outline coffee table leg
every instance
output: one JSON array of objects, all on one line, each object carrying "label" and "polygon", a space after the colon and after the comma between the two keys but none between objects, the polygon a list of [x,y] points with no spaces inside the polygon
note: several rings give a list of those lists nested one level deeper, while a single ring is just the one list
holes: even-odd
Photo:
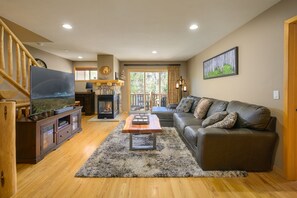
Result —
[{"label": "coffee table leg", "polygon": [[153,148],[155,151],[156,147],[156,135],[157,134],[153,133]]},{"label": "coffee table leg", "polygon": [[130,138],[129,142],[130,150],[133,150],[133,135],[134,134],[130,133]]}]

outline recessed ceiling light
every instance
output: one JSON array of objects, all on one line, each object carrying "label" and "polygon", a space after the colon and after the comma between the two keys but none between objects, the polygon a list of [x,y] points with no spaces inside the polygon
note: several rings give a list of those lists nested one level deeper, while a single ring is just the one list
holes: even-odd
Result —
[{"label": "recessed ceiling light", "polygon": [[69,24],[63,24],[63,28],[68,29],[72,29],[72,26]]},{"label": "recessed ceiling light", "polygon": [[189,28],[190,30],[194,30],[198,29],[198,25],[196,24],[192,24]]},{"label": "recessed ceiling light", "polygon": [[151,52],[154,54],[157,54],[157,51],[155,50]]},{"label": "recessed ceiling light", "polygon": [[79,60],[80,59],[84,58],[82,56],[78,56]]}]

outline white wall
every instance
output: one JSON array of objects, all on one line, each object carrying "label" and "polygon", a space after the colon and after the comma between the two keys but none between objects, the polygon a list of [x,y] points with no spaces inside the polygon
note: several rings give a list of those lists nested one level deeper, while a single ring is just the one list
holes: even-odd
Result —
[{"label": "white wall", "polygon": [[[282,142],[283,112],[283,88],[284,36],[284,21],[287,19],[297,15],[297,0],[283,0],[248,23],[213,45],[201,53],[195,56],[188,61],[188,76],[190,80],[190,84],[191,94],[198,96],[204,96],[216,98],[224,100],[238,100],[265,106],[271,110],[273,116],[277,116],[277,131],[280,137],[280,142],[277,151],[275,165],[276,170],[283,171],[283,146]],[[236,46],[239,46],[239,75],[227,77],[203,80],[203,61]],[[280,90],[280,100],[274,100],[272,96],[273,90]]]},{"label": "white wall", "polygon": [[34,58],[38,58],[42,60],[46,63],[48,69],[56,70],[66,72],[72,73],[73,72],[72,65],[72,61],[49,53],[32,47],[27,45],[25,46],[32,55]]}]

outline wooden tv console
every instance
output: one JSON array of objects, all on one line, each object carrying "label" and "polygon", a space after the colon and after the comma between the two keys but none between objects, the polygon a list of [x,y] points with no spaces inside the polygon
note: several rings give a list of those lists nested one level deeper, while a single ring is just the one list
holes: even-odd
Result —
[{"label": "wooden tv console", "polygon": [[57,115],[53,115],[45,118],[34,121],[27,118],[22,119],[17,121],[16,126],[16,157],[17,163],[36,163],[43,159],[47,154],[53,150],[57,149],[63,142],[70,139],[74,135],[82,130],[81,125],[81,111],[82,107],[74,107],[74,109]]}]

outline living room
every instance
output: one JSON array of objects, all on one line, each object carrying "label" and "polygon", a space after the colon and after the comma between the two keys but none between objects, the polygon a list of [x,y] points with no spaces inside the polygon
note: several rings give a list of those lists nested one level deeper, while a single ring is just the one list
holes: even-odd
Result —
[{"label": "living room", "polygon": [[[290,88],[286,86],[286,80],[291,72],[284,66],[286,59],[286,22],[297,15],[297,2],[293,0],[283,0],[279,1],[266,1],[266,5],[262,7],[243,23],[235,25],[226,30],[223,26],[228,25],[228,21],[222,20],[214,26],[197,22],[199,26],[196,31],[182,30],[181,34],[187,31],[187,44],[194,52],[199,46],[199,52],[192,55],[187,58],[180,58],[178,52],[182,53],[184,45],[170,35],[161,35],[163,31],[161,25],[154,27],[157,35],[160,30],[159,38],[171,40],[167,47],[179,49],[168,55],[162,50],[150,47],[149,55],[141,56],[140,46],[149,44],[139,40],[131,46],[125,42],[126,37],[109,32],[113,37],[117,37],[116,42],[126,43],[126,52],[131,51],[140,59],[123,58],[110,48],[102,45],[102,49],[85,49],[85,54],[81,53],[80,46],[73,45],[74,58],[67,58],[71,52],[66,45],[59,48],[59,56],[49,51],[59,46],[53,46],[55,42],[61,42],[62,38],[51,37],[52,42],[28,42],[19,35],[18,29],[10,28],[24,44],[32,56],[40,59],[46,63],[48,69],[74,73],[82,68],[96,68],[97,74],[97,80],[107,80],[124,81],[119,87],[121,95],[119,120],[125,120],[132,108],[130,83],[131,72],[160,72],[176,66],[180,69],[177,77],[182,76],[186,83],[187,92],[183,92],[184,96],[190,95],[217,99],[230,102],[234,100],[266,107],[270,110],[272,116],[276,117],[276,131],[279,138],[273,164],[272,171],[258,172],[248,171],[246,176],[228,178],[224,177],[146,177],[134,178],[128,177],[106,178],[95,178],[75,177],[75,175],[93,153],[119,124],[119,121],[101,122],[89,122],[97,113],[97,99],[95,99],[94,114],[90,115],[82,115],[81,125],[82,130],[55,150],[46,155],[43,159],[36,164],[17,164],[17,191],[14,197],[78,197],[82,196],[93,197],[212,197],[257,197],[266,196],[293,197],[297,196],[296,172],[292,171],[296,166],[296,151],[288,150],[296,147],[296,135],[289,136],[292,141],[288,140],[288,124],[292,126],[285,116]],[[238,74],[220,78],[205,79],[203,75],[204,62],[233,48],[238,46]],[[0,10],[3,18],[13,23],[29,30],[34,34],[38,32],[38,27],[30,28],[32,24],[41,25],[37,18],[33,21],[24,21],[16,14],[11,14],[5,9],[12,9],[13,3],[6,2]],[[86,83],[93,77],[88,80],[77,80],[75,84],[75,92],[86,92]],[[199,40],[197,34],[208,34],[210,39],[217,32],[222,32],[221,36],[208,43],[207,38]],[[238,14],[249,15],[247,10],[243,9],[227,15],[236,22]],[[58,30],[57,34],[63,34],[64,38],[80,27],[73,22],[73,30]],[[106,75],[100,71],[101,67],[108,65],[111,69],[110,78],[105,79]],[[118,13],[130,8],[113,6]],[[173,88],[179,103],[179,91],[168,84],[168,89]],[[187,9],[196,3],[191,2],[182,9]],[[94,82],[93,87],[95,94],[99,86]],[[88,58],[91,50],[98,51],[92,54],[92,58]],[[47,40],[49,35],[41,34],[42,38]],[[83,31],[84,38],[88,36],[87,31]],[[253,9],[259,7],[255,1]],[[157,25],[159,19],[152,19]],[[213,18],[220,18],[220,13]],[[167,104],[171,103],[168,95]],[[144,108],[149,100],[144,101]],[[157,50],[156,55],[150,52]],[[22,9],[20,5],[14,9]],[[143,36],[143,40],[151,40]],[[80,10],[70,10],[75,13]],[[103,39],[105,35],[98,34]],[[242,0],[239,4],[246,4]],[[157,134],[157,148],[159,138]],[[104,59],[110,60],[107,64]],[[104,47],[105,53],[101,53]]]}]

